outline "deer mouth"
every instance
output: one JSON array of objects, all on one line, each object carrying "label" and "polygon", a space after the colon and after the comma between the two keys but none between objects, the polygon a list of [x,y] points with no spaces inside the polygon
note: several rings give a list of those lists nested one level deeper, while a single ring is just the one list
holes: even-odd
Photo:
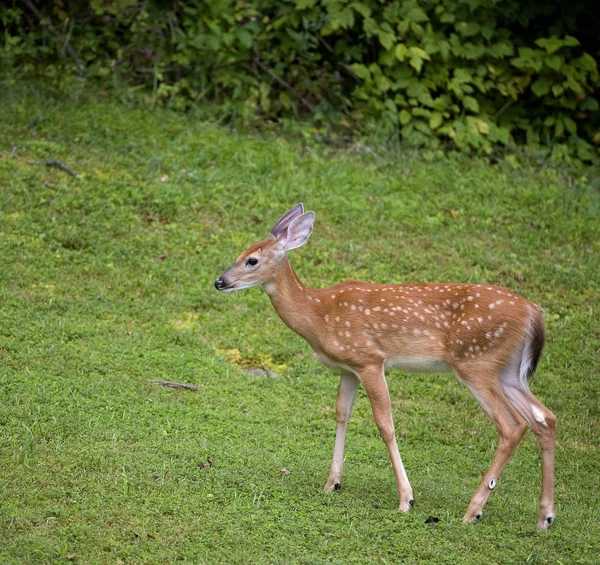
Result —
[{"label": "deer mouth", "polygon": [[237,283],[234,283],[230,285],[219,289],[220,292],[230,292],[236,289]]},{"label": "deer mouth", "polygon": [[215,287],[217,290],[221,292],[230,291],[234,289],[237,283],[227,283],[225,279],[221,277],[219,277],[215,282]]}]

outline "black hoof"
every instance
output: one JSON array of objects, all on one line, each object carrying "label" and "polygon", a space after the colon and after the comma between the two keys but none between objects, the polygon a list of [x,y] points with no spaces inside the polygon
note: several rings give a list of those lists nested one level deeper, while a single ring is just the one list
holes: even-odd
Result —
[{"label": "black hoof", "polygon": [[548,516],[546,519],[547,522],[550,526],[553,523],[554,519],[552,516]]},{"label": "black hoof", "polygon": [[409,505],[412,507],[414,507],[414,499],[410,499],[412,500],[409,500]]},{"label": "black hoof", "polygon": [[335,483],[334,486],[334,490],[340,490],[341,488],[341,484],[339,483]]},{"label": "black hoof", "polygon": [[481,521],[482,516],[481,512],[480,514],[479,512],[475,517],[475,519],[479,521],[480,519]]}]

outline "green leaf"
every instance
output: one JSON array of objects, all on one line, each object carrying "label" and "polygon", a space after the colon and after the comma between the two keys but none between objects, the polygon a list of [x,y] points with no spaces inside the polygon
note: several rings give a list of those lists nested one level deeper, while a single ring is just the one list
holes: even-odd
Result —
[{"label": "green leaf", "polygon": [[412,23],[425,22],[429,20],[428,16],[421,8],[417,7],[413,7],[405,14],[405,19]]},{"label": "green leaf", "polygon": [[381,29],[377,31],[378,38],[381,44],[388,51],[392,46],[394,42],[395,36],[392,32],[388,32]]},{"label": "green leaf", "polygon": [[564,117],[563,120],[566,128],[569,133],[574,135],[577,131],[577,127],[576,122],[572,119],[568,117]]},{"label": "green leaf", "polygon": [[552,78],[547,76],[543,76],[535,81],[531,86],[532,92],[538,97],[542,97],[547,94],[550,90],[551,86],[553,82]]},{"label": "green leaf", "polygon": [[360,2],[353,2],[348,6],[351,8],[362,15],[365,19],[371,15],[371,9],[366,3]]},{"label": "green leaf", "polygon": [[477,101],[474,97],[469,96],[465,96],[463,100],[463,104],[466,109],[471,111],[474,113],[479,113],[479,105]]},{"label": "green leaf", "polygon": [[451,103],[451,99],[449,95],[445,94],[443,94],[436,98],[433,106],[435,110],[442,112],[446,110],[450,104]]},{"label": "green leaf", "polygon": [[566,35],[563,41],[564,41],[565,46],[578,46],[581,44],[580,43],[575,37]]},{"label": "green leaf", "polygon": [[477,119],[473,122],[478,132],[484,135],[488,135],[490,130],[489,125],[487,122],[482,119]]},{"label": "green leaf", "polygon": [[429,125],[432,130],[434,130],[438,128],[443,122],[443,117],[442,113],[438,112],[433,112],[429,121]]},{"label": "green leaf", "polygon": [[397,58],[397,59],[403,62],[409,54],[409,52],[407,46],[403,44],[398,44],[395,49],[395,54]]},{"label": "green leaf", "polygon": [[240,29],[237,34],[237,37],[240,42],[244,47],[248,48],[252,47],[253,41],[254,39],[254,35],[248,31],[244,29]]},{"label": "green leaf", "polygon": [[400,122],[403,126],[407,124],[411,121],[412,117],[412,115],[405,109],[404,109],[399,112],[399,120]]},{"label": "green leaf", "polygon": [[545,58],[545,62],[546,66],[547,66],[558,72],[560,69],[562,65],[564,60],[562,56],[556,55],[551,55],[553,56],[548,56]]},{"label": "green leaf", "polygon": [[462,68],[456,68],[454,71],[454,78],[457,82],[462,83],[471,82],[473,77],[471,73],[466,69]]},{"label": "green leaf", "polygon": [[431,129],[428,124],[424,121],[420,120],[416,120],[414,123],[415,128],[419,131],[424,134],[429,135],[431,134]]},{"label": "green leaf", "polygon": [[424,60],[430,60],[430,56],[422,49],[418,47],[412,46],[407,50],[409,50],[411,57],[417,57]]},{"label": "green leaf", "polygon": [[587,96],[581,105],[581,109],[585,110],[594,111],[598,110],[599,106],[599,105],[598,101],[594,98],[590,96]]},{"label": "green leaf", "polygon": [[541,38],[535,41],[536,45],[545,49],[548,54],[551,54],[563,47],[564,43],[562,40],[555,36],[552,36],[548,38]]},{"label": "green leaf", "polygon": [[504,127],[494,127],[490,133],[490,137],[495,141],[502,143],[504,145],[508,145],[510,140],[510,132],[508,128]]},{"label": "green leaf", "polygon": [[296,0],[295,4],[297,9],[301,10],[309,8],[313,8],[316,4],[318,0]]},{"label": "green leaf", "polygon": [[419,102],[423,105],[428,107],[432,107],[434,106],[434,102],[432,98],[430,93],[427,91],[423,91],[418,94],[417,98]]},{"label": "green leaf", "polygon": [[481,29],[479,24],[473,21],[467,22],[461,22],[455,26],[457,30],[463,37],[470,37],[477,34]]},{"label": "green leaf", "polygon": [[423,62],[421,58],[415,56],[411,56],[410,59],[409,63],[417,72],[418,73],[420,72],[422,68]]},{"label": "green leaf", "polygon": [[548,38],[541,38],[535,41],[536,45],[545,49],[548,54],[551,54],[557,51],[564,46],[575,46],[579,45],[579,41],[575,38],[571,36],[567,36],[563,39],[558,38],[558,37],[554,35]]},{"label": "green leaf", "polygon": [[556,84],[552,86],[552,92],[556,98],[560,96],[564,93],[564,88],[560,85]]},{"label": "green leaf", "polygon": [[352,65],[352,69],[357,77],[366,80],[371,78],[371,74],[369,71],[369,69],[360,63],[355,63]]}]

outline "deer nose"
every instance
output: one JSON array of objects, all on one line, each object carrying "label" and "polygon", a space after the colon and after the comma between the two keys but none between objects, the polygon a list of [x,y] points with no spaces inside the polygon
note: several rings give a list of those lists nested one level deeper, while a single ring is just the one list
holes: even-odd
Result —
[{"label": "deer nose", "polygon": [[225,287],[225,282],[220,276],[215,282],[215,288],[218,290],[220,290]]}]

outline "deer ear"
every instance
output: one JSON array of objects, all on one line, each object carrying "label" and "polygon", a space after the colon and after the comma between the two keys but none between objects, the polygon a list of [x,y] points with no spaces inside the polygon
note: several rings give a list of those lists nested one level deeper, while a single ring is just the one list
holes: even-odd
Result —
[{"label": "deer ear", "polygon": [[315,213],[311,211],[311,212],[304,213],[293,220],[289,225],[285,234],[280,237],[279,242],[283,250],[286,251],[300,247],[307,241],[312,232],[315,218]]},{"label": "deer ear", "polygon": [[279,219],[277,223],[273,228],[270,233],[275,239],[279,239],[286,231],[288,227],[293,220],[299,216],[304,213],[304,208],[301,202],[287,212]]}]

